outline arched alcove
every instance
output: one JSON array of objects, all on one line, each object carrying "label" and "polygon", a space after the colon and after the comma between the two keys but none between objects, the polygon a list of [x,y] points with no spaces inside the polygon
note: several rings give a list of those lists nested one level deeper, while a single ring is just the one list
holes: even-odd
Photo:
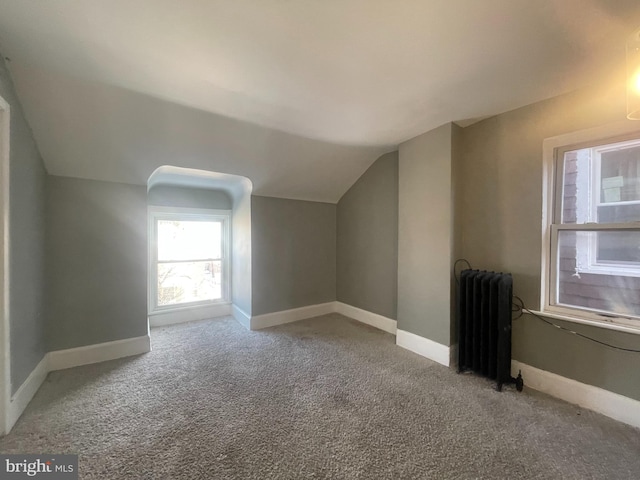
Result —
[{"label": "arched alcove", "polygon": [[[242,176],[171,166],[160,166],[150,176],[147,183],[148,199],[157,205],[193,208],[214,208],[224,210],[231,210],[230,225],[230,302],[227,306],[228,310],[222,309],[220,314],[232,314],[241,323],[249,329],[251,314],[251,202],[252,182],[247,178]],[[187,307],[165,323],[173,323],[185,320],[197,319],[199,315],[206,318],[207,314],[199,313],[197,307]],[[186,190],[190,195],[183,195]]]}]

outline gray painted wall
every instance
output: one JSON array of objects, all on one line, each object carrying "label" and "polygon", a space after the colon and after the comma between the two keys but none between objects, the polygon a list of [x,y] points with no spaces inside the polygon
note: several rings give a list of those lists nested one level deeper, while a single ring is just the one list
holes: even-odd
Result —
[{"label": "gray painted wall", "polygon": [[[542,146],[545,138],[609,123],[623,121],[625,117],[625,85],[615,88],[607,84],[531,105],[482,121],[463,130],[464,163],[461,173],[461,196],[462,253],[475,267],[511,272],[514,276],[514,293],[523,298],[528,308],[539,309],[542,232],[541,222],[543,169]],[[513,324],[513,358],[535,367],[640,400],[640,355],[612,350],[556,329],[526,314]],[[553,320],[559,324],[601,340],[636,349],[640,348],[640,336],[615,332],[599,328]]]},{"label": "gray painted wall", "polygon": [[106,182],[49,176],[47,182],[47,233],[46,254],[48,326],[48,350],[58,350],[147,335],[147,196],[146,187]]},{"label": "gray painted wall", "polygon": [[452,124],[446,124],[438,128],[402,143],[399,148],[399,222],[398,245],[398,328],[449,346],[451,329],[451,290],[450,285],[453,230],[452,187]]},{"label": "gray painted wall", "polygon": [[231,210],[233,207],[233,202],[229,194],[224,191],[200,188],[182,187],[167,185],[156,185],[149,189],[147,200],[149,205],[162,206],[170,206],[184,208],[203,208],[225,210]]},{"label": "gray painted wall", "polygon": [[391,152],[380,157],[358,180],[337,203],[337,300],[348,304],[393,319],[397,318],[398,229],[398,152]]},{"label": "gray painted wall", "polygon": [[328,302],[336,300],[336,205],[323,203],[254,196],[251,203],[252,237],[252,314],[257,315]]},{"label": "gray painted wall", "polygon": [[10,274],[9,287],[10,321],[11,388],[12,394],[19,388],[46,353],[44,302],[44,264],[45,186],[46,172],[30,128],[25,118],[2,55],[0,55],[0,96],[11,105],[10,116],[10,239],[9,264]]}]

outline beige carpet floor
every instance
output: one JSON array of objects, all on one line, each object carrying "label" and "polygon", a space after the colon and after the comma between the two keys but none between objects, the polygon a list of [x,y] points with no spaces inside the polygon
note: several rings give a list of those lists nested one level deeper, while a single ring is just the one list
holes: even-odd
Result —
[{"label": "beige carpet floor", "polygon": [[0,451],[7,453],[79,453],[80,479],[322,479],[472,479],[640,479],[640,430],[529,390],[519,394],[511,387],[499,394],[488,380],[450,370],[396,346],[393,336],[334,314],[257,332],[248,332],[230,317],[152,330],[153,351],[149,354],[51,373],[10,435],[0,439]]}]

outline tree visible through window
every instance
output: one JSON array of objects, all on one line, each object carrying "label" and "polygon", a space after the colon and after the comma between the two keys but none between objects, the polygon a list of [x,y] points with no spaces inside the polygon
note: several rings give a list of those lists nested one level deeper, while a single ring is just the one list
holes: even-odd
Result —
[{"label": "tree visible through window", "polygon": [[175,212],[173,213],[155,213],[152,217],[154,242],[152,282],[153,300],[152,310],[158,310],[181,306],[225,300],[227,288],[226,272],[227,273],[226,257],[228,216],[222,215],[209,215]]}]

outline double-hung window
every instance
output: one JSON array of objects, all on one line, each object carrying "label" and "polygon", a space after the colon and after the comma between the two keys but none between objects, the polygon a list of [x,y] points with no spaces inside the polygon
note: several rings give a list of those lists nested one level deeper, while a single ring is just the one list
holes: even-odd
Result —
[{"label": "double-hung window", "polygon": [[229,297],[229,221],[230,215],[228,211],[153,207],[150,210],[150,256],[149,307],[150,313],[157,313],[174,309],[218,303],[227,302]]},{"label": "double-hung window", "polygon": [[593,321],[640,327],[640,132],[622,137],[592,140],[556,148],[555,154],[553,198],[549,236],[548,274],[545,310],[551,313],[565,314]]}]

